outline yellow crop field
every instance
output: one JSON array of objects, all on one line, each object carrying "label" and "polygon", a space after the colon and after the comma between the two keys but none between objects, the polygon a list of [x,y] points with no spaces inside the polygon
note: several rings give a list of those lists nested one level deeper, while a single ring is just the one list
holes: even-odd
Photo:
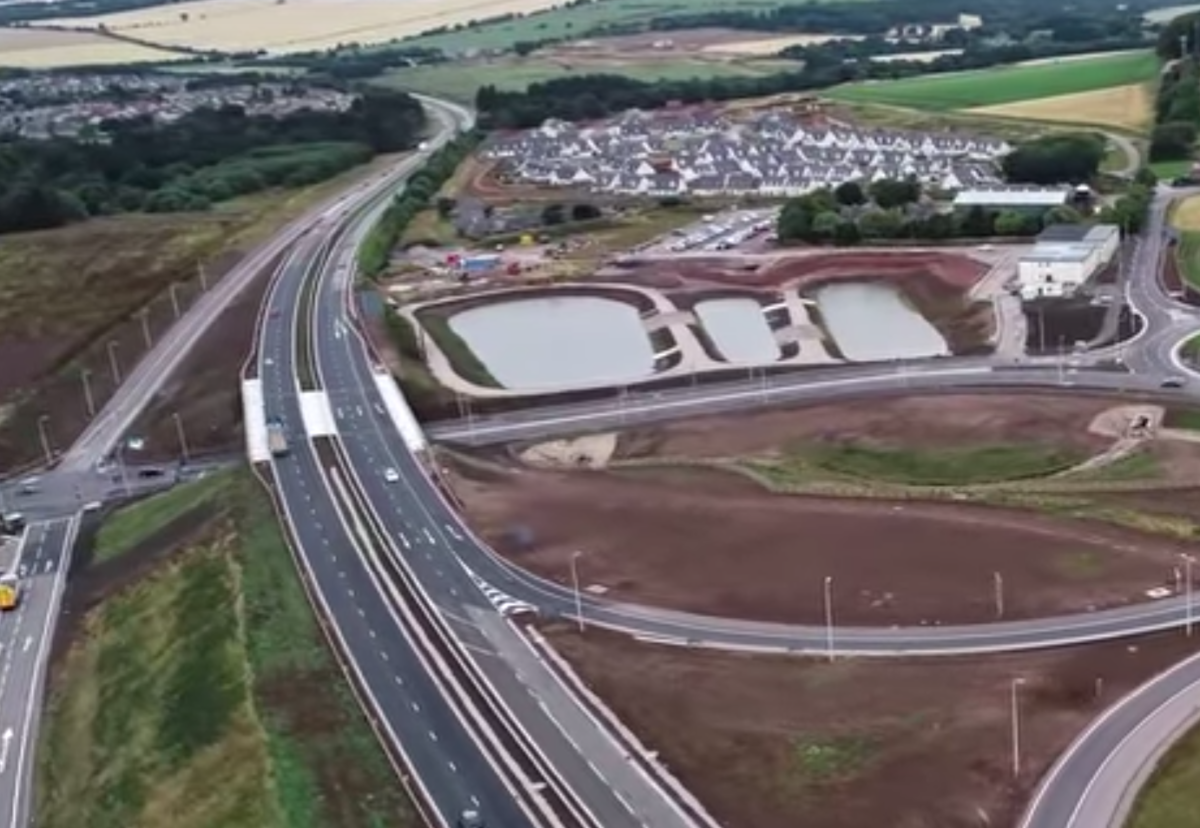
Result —
[{"label": "yellow crop field", "polygon": [[94,65],[146,61],[158,61],[179,57],[174,53],[150,48],[108,38],[96,33],[22,28],[18,29],[0,28],[0,66],[33,69],[45,69],[77,65]]},{"label": "yellow crop field", "polygon": [[858,36],[843,36],[824,34],[796,34],[784,36],[715,43],[704,46],[701,51],[716,54],[757,57],[774,55],[786,48],[793,46],[812,46],[838,39],[855,40],[862,38]]},{"label": "yellow crop field", "polygon": [[1109,126],[1136,131],[1143,129],[1151,117],[1151,99],[1145,84],[1132,84],[1112,88],[969,109],[969,113],[1036,120]]},{"label": "yellow crop field", "polygon": [[100,26],[147,41],[166,45],[227,50],[264,49],[273,52],[304,51],[351,43],[376,43],[413,35],[441,26],[458,24],[502,14],[527,14],[556,6],[556,0],[200,0],[94,17],[55,21],[55,26],[94,28]]},{"label": "yellow crop field", "polygon": [[1174,227],[1186,231],[1200,231],[1200,196],[1192,196],[1177,204],[1171,215],[1171,222]]}]

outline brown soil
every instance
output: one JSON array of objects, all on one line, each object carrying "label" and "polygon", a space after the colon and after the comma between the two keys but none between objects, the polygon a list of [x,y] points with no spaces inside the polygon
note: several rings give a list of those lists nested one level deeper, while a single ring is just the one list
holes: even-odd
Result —
[{"label": "brown soil", "polygon": [[181,455],[174,415],[178,413],[183,426],[190,459],[241,450],[243,437],[240,380],[241,369],[254,344],[254,334],[261,304],[271,284],[272,268],[267,268],[214,322],[135,422],[130,432],[145,439],[145,447],[139,456],[145,459],[178,459]]},{"label": "brown soil", "polygon": [[838,500],[767,494],[752,482],[726,473],[695,468],[612,473],[527,472],[480,481],[455,480],[455,488],[474,527],[502,554],[535,573],[568,585],[573,552],[584,550],[578,571],[587,585],[607,588],[607,598],[719,616],[783,622],[822,623],[822,579],[832,576],[835,610],[840,623],[859,625],[980,623],[996,619],[993,572],[1003,573],[1006,618],[1013,619],[1087,610],[1142,600],[1146,589],[1168,585],[1179,552],[1196,547],[1102,524],[1054,518],[1013,510],[952,504]]},{"label": "brown soil", "polygon": [[[722,824],[734,828],[797,824],[809,828],[862,828],[878,826],[957,828],[1013,825],[1038,780],[1059,753],[1103,709],[1132,688],[1194,650],[1194,642],[1178,634],[1032,654],[971,658],[819,661],[730,655],[643,645],[593,628],[582,636],[562,625],[547,630],[548,636],[598,694],[667,764]],[[1010,734],[1010,700],[1014,678],[1025,680],[1018,694],[1022,729],[1022,763],[1019,777],[1013,779]]]},{"label": "brown soil", "polygon": [[620,442],[621,457],[734,457],[775,454],[779,448],[801,442],[864,442],[874,446],[918,449],[998,443],[1040,443],[1066,446],[1097,453],[1111,444],[1108,439],[1087,433],[1088,425],[1096,415],[1121,403],[1110,398],[1081,395],[1020,395],[960,394],[928,397],[904,397],[749,412],[732,417],[722,416],[704,417],[623,432]]},{"label": "brown soil", "polygon": [[932,278],[960,293],[968,290],[988,271],[986,266],[963,255],[947,252],[894,249],[829,251],[783,254],[747,262],[744,257],[722,256],[654,260],[634,262],[623,268],[627,280],[668,289],[672,288],[723,285],[753,288],[796,286],[804,290],[835,280],[903,280],[907,278]]},{"label": "brown soil", "polygon": [[[572,552],[584,550],[580,571],[588,584],[607,588],[610,598],[716,615],[820,624],[823,611],[820,583],[832,575],[838,618],[845,624],[983,623],[995,619],[994,572],[1003,575],[1007,619],[1079,611],[1143,600],[1147,589],[1169,584],[1178,554],[1196,546],[1109,525],[1021,511],[962,504],[841,500],[774,495],[734,473],[691,467],[621,469],[607,472],[495,471],[484,475],[464,467],[455,474],[454,487],[474,526],[503,554],[542,576],[568,584]],[[881,447],[933,448],[1010,443],[1074,449],[1085,456],[1103,451],[1112,441],[1086,431],[1093,417],[1116,403],[1099,397],[1038,395],[952,395],[927,398],[889,399],[699,419],[628,432],[618,440],[618,457],[717,458],[770,457],[797,443],[854,442]],[[1200,471],[1200,447],[1150,444],[1163,478],[1195,482]]]}]

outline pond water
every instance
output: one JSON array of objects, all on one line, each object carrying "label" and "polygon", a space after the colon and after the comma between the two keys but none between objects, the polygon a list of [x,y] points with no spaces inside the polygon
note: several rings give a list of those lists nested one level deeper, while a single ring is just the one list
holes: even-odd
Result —
[{"label": "pond water", "polygon": [[950,354],[947,343],[934,326],[906,302],[898,289],[892,285],[876,282],[845,282],[827,285],[817,290],[815,298],[830,335],[846,359],[854,362],[930,357]]},{"label": "pond water", "polygon": [[623,302],[597,297],[572,295],[509,300],[476,307],[451,316],[448,326],[462,338],[501,386],[513,389],[543,389],[640,380],[654,373],[654,353],[636,308]]},{"label": "pond water", "polygon": [[782,356],[773,334],[765,318],[759,303],[753,299],[733,297],[700,301],[693,307],[698,320],[724,358],[730,362],[761,363],[776,361]]}]

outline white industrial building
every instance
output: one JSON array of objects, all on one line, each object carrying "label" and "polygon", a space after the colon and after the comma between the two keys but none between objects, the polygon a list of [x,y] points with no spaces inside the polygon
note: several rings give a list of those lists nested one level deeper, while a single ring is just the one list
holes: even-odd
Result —
[{"label": "white industrial building", "polygon": [[1052,208],[1068,204],[1074,191],[1069,187],[1042,187],[1011,185],[996,185],[994,186],[962,190],[954,198],[953,207],[959,210],[979,207],[991,210],[1008,210],[1020,212],[1035,212],[1039,214]]},{"label": "white industrial building", "polygon": [[1063,224],[1049,226],[1038,236],[1032,249],[1018,260],[1018,284],[1023,299],[1032,299],[1042,297],[1070,295],[1114,260],[1120,245],[1120,229],[1115,225],[1078,225]]}]

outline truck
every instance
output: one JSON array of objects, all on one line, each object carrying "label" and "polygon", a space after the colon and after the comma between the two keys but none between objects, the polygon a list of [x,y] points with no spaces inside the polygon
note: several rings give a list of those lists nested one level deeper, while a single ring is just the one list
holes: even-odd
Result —
[{"label": "truck", "polygon": [[20,582],[16,574],[12,573],[7,573],[0,576],[0,611],[9,611],[14,609],[19,605],[21,591],[20,586]]},{"label": "truck", "polygon": [[268,448],[272,456],[277,457],[287,456],[289,448],[286,432],[281,421],[273,419],[266,423]]}]

